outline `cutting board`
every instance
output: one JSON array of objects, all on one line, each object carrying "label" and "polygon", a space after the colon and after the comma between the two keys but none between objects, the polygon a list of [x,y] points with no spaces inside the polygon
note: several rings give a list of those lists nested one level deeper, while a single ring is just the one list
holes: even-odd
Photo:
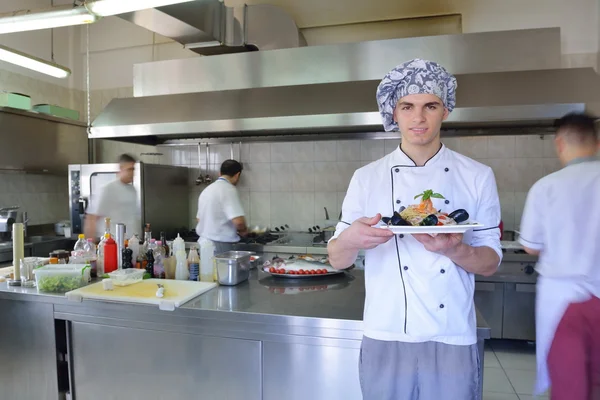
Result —
[{"label": "cutting board", "polygon": [[[104,300],[108,301],[158,305],[161,310],[173,310],[183,304],[217,286],[216,283],[189,281],[166,280],[162,279],[148,279],[135,284],[123,287],[115,286],[113,290],[104,290],[102,282],[100,282],[66,293],[67,300],[80,301],[84,299]],[[160,298],[156,297],[156,293],[158,288],[157,284],[164,285],[164,297]]]}]

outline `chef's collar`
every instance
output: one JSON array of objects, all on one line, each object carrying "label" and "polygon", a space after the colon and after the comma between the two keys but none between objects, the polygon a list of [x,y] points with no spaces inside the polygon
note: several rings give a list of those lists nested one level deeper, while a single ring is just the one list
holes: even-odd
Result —
[{"label": "chef's collar", "polygon": [[570,161],[565,165],[568,166],[569,166],[587,162],[598,161],[599,161],[599,158],[595,156],[592,156],[588,157],[582,157],[576,158]]},{"label": "chef's collar", "polygon": [[[400,144],[394,152],[393,155],[394,164],[398,166],[407,166],[414,167],[418,165],[414,162],[402,149]],[[427,160],[423,166],[430,166],[436,164],[444,155],[446,151],[445,145],[442,142],[438,151],[428,160]]]}]

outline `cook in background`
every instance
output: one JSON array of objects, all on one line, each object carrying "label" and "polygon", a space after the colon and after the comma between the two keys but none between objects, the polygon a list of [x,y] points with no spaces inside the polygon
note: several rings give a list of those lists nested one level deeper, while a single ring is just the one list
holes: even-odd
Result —
[{"label": "cook in background", "polygon": [[[330,261],[335,268],[342,269],[352,265],[360,250],[365,250],[365,276],[366,294],[364,314],[364,335],[361,348],[359,370],[364,400],[408,400],[475,399],[479,390],[478,368],[480,355],[477,350],[476,315],[474,304],[474,274],[491,275],[496,271],[501,259],[500,233],[498,227],[500,220],[500,207],[494,175],[489,167],[446,148],[440,141],[440,126],[455,106],[456,79],[437,63],[416,59],[398,66],[384,77],[377,90],[377,99],[385,131],[401,131],[401,144],[395,151],[383,158],[357,170],[351,180],[342,208],[342,219],[352,224],[338,223],[335,234],[328,246]],[[445,199],[433,199],[434,207],[447,213],[460,208],[466,209],[474,220],[486,226],[466,234],[410,235],[394,235],[390,230],[373,227],[384,215],[391,216],[395,209],[415,203],[414,196],[429,188],[444,195]]]},{"label": "cook in background", "polygon": [[87,238],[99,238],[105,233],[104,218],[111,218],[111,233],[116,233],[116,224],[121,223],[125,224],[127,234],[137,234],[141,227],[141,223],[137,206],[137,197],[136,190],[132,184],[134,176],[136,159],[128,154],[122,154],[119,158],[119,169],[118,178],[104,187],[99,196],[91,203],[86,215],[84,226],[84,232]]},{"label": "cook in background", "polygon": [[212,280],[213,274],[212,259],[215,255],[231,250],[234,243],[239,242],[240,236],[245,236],[248,232],[244,213],[236,186],[239,182],[242,171],[242,165],[236,160],[226,160],[221,165],[219,178],[200,193],[198,201],[198,207],[196,233],[199,235],[201,280],[206,281]]},{"label": "cook in background", "polygon": [[536,306],[536,346],[537,368],[536,393],[541,394],[551,386],[551,399],[556,400],[584,400],[600,398],[600,245],[600,160],[595,156],[600,148],[600,142],[592,117],[584,114],[569,114],[557,121],[556,128],[555,149],[564,168],[536,182],[528,194],[521,224],[520,242],[530,254],[539,255]]}]

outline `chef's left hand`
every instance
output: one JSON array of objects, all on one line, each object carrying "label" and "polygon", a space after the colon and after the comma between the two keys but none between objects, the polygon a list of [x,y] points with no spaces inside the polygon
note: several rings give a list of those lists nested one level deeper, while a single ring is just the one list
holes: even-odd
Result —
[{"label": "chef's left hand", "polygon": [[418,241],[423,244],[426,250],[444,255],[450,250],[461,244],[463,240],[463,234],[457,233],[452,233],[450,234],[438,234],[433,237],[428,234],[414,234],[413,237]]}]

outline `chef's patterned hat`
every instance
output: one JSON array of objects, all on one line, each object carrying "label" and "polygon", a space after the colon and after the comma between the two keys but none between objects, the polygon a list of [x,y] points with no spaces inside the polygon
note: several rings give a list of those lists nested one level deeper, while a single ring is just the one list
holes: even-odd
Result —
[{"label": "chef's patterned hat", "polygon": [[456,78],[440,65],[434,62],[420,59],[414,59],[396,67],[385,76],[378,87],[376,97],[384,128],[387,131],[398,131],[399,127],[393,118],[394,110],[399,100],[406,95],[415,94],[433,94],[440,98],[445,107],[451,112],[455,108],[457,82]]}]

